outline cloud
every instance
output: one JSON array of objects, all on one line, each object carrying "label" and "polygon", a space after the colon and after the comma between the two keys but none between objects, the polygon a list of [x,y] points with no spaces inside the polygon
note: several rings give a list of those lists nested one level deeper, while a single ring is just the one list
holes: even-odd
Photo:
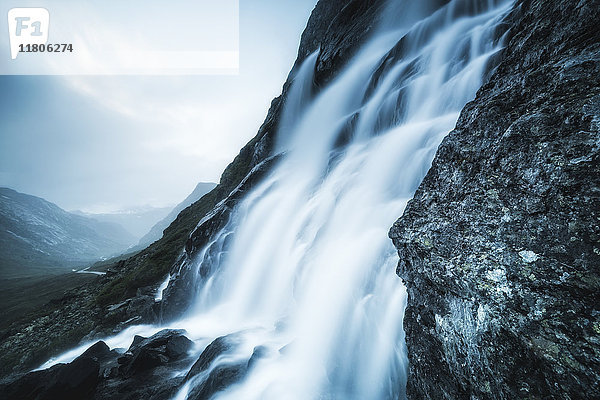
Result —
[{"label": "cloud", "polygon": [[158,206],[177,203],[191,192],[198,181],[218,181],[222,171],[247,141],[255,135],[267,112],[271,100],[280,93],[282,85],[294,61],[301,32],[316,0],[241,0],[240,74],[235,76],[105,76],[1,77],[0,104],[2,108],[0,127],[0,185],[9,185],[21,191],[44,197],[68,209],[80,209],[109,204],[116,209],[146,204]]}]

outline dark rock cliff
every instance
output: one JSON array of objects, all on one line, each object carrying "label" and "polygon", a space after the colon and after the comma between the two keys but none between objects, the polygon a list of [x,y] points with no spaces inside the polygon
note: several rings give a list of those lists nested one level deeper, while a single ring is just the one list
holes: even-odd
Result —
[{"label": "dark rock cliff", "polygon": [[407,284],[409,299],[404,322],[410,363],[408,390],[409,399],[559,399],[599,398],[600,388],[600,93],[600,2],[592,0],[519,0],[506,22],[512,29],[498,69],[462,112],[455,130],[443,141],[427,176],[390,233],[401,257],[397,272]]}]

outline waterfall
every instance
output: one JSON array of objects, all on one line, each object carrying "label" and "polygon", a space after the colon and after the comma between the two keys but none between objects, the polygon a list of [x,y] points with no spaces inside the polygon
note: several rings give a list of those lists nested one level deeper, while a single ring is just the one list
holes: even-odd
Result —
[{"label": "waterfall", "polygon": [[[401,213],[427,171],[440,141],[454,126],[463,105],[473,98],[489,68],[488,59],[499,50],[501,41],[496,28],[510,6],[509,2],[452,1],[415,21],[403,21],[403,26],[379,32],[359,53],[340,76],[313,98],[312,82],[317,54],[310,55],[300,68],[289,93],[276,148],[286,154],[269,177],[240,204],[215,243],[230,242],[205,253],[199,263],[211,263],[209,276],[185,325],[201,336],[202,326],[213,324],[228,326],[223,332],[239,332],[238,344],[212,366],[248,360],[257,346],[266,347],[268,356],[259,359],[243,381],[216,396],[223,399],[308,399],[315,398],[370,399],[402,397],[407,365],[403,340],[402,319],[406,295],[401,281],[395,274],[397,258],[386,232]],[[203,376],[188,386],[201,383]],[[187,387],[179,395],[184,399]]]},{"label": "waterfall", "polygon": [[401,0],[387,11],[406,11],[395,24],[389,14],[385,24],[327,87],[316,90],[312,86],[318,52],[308,57],[297,72],[288,95],[276,146],[282,156],[269,175],[235,207],[227,224],[199,254],[196,268],[210,273],[197,274],[199,291],[187,316],[169,327],[184,328],[196,343],[198,354],[218,336],[229,335],[229,345],[207,370],[188,381],[175,397],[185,400],[191,391],[203,384],[213,369],[252,362],[242,379],[214,396],[218,399],[403,399],[407,372],[407,362],[402,323],[406,294],[402,281],[394,274],[398,258],[386,232],[401,214],[429,168],[441,140],[452,130],[464,105],[473,98],[493,66],[492,58],[502,47],[501,23],[513,1],[467,0],[409,2]]}]

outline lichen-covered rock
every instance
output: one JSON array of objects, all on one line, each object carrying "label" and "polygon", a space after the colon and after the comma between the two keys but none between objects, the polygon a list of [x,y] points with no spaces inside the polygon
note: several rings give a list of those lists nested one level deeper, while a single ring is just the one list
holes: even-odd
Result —
[{"label": "lichen-covered rock", "polygon": [[462,112],[455,130],[442,142],[432,166],[416,194],[389,233],[400,255],[398,273],[407,284],[409,298],[404,322],[410,365],[407,393],[410,399],[559,399],[598,398],[600,391],[600,120],[600,3],[592,0],[518,0],[506,23],[511,26],[506,49],[494,74]]}]

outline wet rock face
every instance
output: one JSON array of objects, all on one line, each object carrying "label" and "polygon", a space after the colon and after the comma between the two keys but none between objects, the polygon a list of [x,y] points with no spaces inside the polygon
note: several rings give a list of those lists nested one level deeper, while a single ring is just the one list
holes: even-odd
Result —
[{"label": "wet rock face", "polygon": [[302,37],[296,66],[313,52],[320,49],[316,65],[315,78],[315,84],[319,86],[324,85],[333,78],[373,32],[381,18],[386,2],[381,0],[329,0],[327,1],[319,1],[314,10]]},{"label": "wet rock face", "polygon": [[219,356],[230,349],[231,345],[229,336],[223,336],[216,339],[208,345],[187,373],[186,377],[186,381],[206,371],[215,360]]},{"label": "wet rock face", "polygon": [[240,381],[245,377],[249,367],[250,360],[243,359],[231,362],[218,362],[219,358],[231,350],[234,350],[239,343],[236,333],[220,337],[210,343],[204,350],[188,372],[185,378],[185,382],[190,382],[190,389],[187,398],[190,400],[207,400],[213,397],[213,395]]},{"label": "wet rock face", "polygon": [[506,22],[511,26],[507,47],[496,72],[463,111],[454,131],[443,141],[428,174],[403,214],[389,233],[401,256],[397,273],[406,281],[409,297],[404,323],[410,364],[408,398],[417,399],[597,398],[600,388],[600,188],[600,32],[597,28],[599,5],[596,0],[564,1],[531,0],[518,2]]},{"label": "wet rock face", "polygon": [[146,371],[184,358],[194,344],[184,335],[185,331],[181,330],[164,330],[148,338],[144,338],[140,336],[135,336],[132,344],[126,353],[117,360],[119,365],[118,373],[124,377],[130,377]]}]

